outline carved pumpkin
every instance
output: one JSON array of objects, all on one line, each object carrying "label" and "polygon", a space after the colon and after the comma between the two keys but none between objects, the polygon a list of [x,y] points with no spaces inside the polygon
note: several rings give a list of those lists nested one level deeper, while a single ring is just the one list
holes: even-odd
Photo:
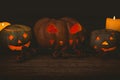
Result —
[{"label": "carved pumpkin", "polygon": [[103,29],[101,30],[97,30],[93,31],[91,35],[91,39],[90,43],[91,45],[96,51],[106,53],[114,51],[118,48],[119,41],[118,43],[120,35],[119,32],[112,30],[107,29]]},{"label": "carved pumpkin", "polygon": [[68,33],[67,28],[65,22],[64,22],[60,20],[51,19],[47,18],[42,18],[44,19],[40,19],[38,22],[37,21],[34,27],[34,31],[36,39],[38,43],[41,48],[51,48],[56,49],[61,46],[65,47],[63,46],[67,45]]},{"label": "carved pumpkin", "polygon": [[80,50],[79,50],[81,46],[81,44],[84,40],[84,29],[79,22],[73,19],[69,18],[62,18],[59,20],[52,19],[46,18],[40,20],[35,24],[34,29],[34,31],[36,39],[39,45],[43,48],[50,48],[54,49],[54,51],[53,56],[57,56],[62,55],[60,54],[65,52],[63,51],[66,51],[68,49],[72,49],[76,52],[80,54]]},{"label": "carved pumpkin", "polygon": [[8,22],[0,22],[0,31],[4,28],[9,25],[12,25]]},{"label": "carved pumpkin", "polygon": [[67,26],[66,26],[69,32],[69,42],[68,40],[69,44],[69,48],[70,47],[74,48],[73,47],[75,48],[82,45],[80,44],[84,41],[85,37],[85,33],[84,35],[85,30],[78,21],[75,20],[71,18],[69,18],[65,17],[67,18],[62,18],[62,20],[66,22]]},{"label": "carved pumpkin", "polygon": [[28,47],[30,46],[31,32],[31,28],[27,26],[23,25],[19,25],[18,24],[14,25],[10,25],[4,28],[0,33],[0,37],[2,41],[1,42],[1,43],[4,48],[8,48],[13,51],[21,51],[23,46]]}]

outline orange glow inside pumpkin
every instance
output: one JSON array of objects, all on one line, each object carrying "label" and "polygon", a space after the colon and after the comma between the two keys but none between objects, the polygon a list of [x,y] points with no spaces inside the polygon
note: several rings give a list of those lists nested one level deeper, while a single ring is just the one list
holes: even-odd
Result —
[{"label": "orange glow inside pumpkin", "polygon": [[110,44],[106,41],[105,41],[101,44],[105,46],[109,45]]},{"label": "orange glow inside pumpkin", "polygon": [[[22,46],[20,46],[8,45],[9,49],[13,50],[14,52],[14,50],[18,51],[22,50]],[[28,43],[24,44],[25,47],[29,47],[30,45],[30,40]]]},{"label": "orange glow inside pumpkin", "polygon": [[73,41],[71,38],[69,41],[70,46],[71,44],[72,46]]},{"label": "orange glow inside pumpkin", "polygon": [[26,33],[24,33],[23,36],[25,38],[27,38],[28,34]]},{"label": "orange glow inside pumpkin", "polygon": [[111,40],[115,40],[114,39],[111,35],[109,39]]},{"label": "orange glow inside pumpkin", "polygon": [[101,50],[105,52],[110,51],[112,51],[116,49],[116,47],[113,47],[109,48],[101,48]]},{"label": "orange glow inside pumpkin", "polygon": [[97,41],[101,39],[100,38],[98,35],[96,38]]},{"label": "orange glow inside pumpkin", "polygon": [[82,31],[82,26],[81,28],[80,24],[77,23],[73,25],[70,30],[70,34],[75,34],[80,31]]},{"label": "orange glow inside pumpkin", "polygon": [[18,40],[18,44],[21,44],[22,43],[21,40]]},{"label": "orange glow inside pumpkin", "polygon": [[60,46],[62,46],[63,45],[63,41],[59,41]]},{"label": "orange glow inside pumpkin", "polygon": [[95,44],[94,49],[97,49],[97,46]]},{"label": "orange glow inside pumpkin", "polygon": [[50,45],[53,45],[54,41],[55,40],[50,40],[49,39]]},{"label": "orange glow inside pumpkin", "polygon": [[[74,44],[73,43],[73,39],[70,39],[69,42],[70,45]],[[78,39],[75,39],[75,41],[78,45]]]},{"label": "orange glow inside pumpkin", "polygon": [[57,28],[56,27],[54,24],[50,24],[47,28],[47,32],[54,34],[58,32]]},{"label": "orange glow inside pumpkin", "polygon": [[11,34],[8,38],[9,40],[13,40],[14,38],[13,34],[12,36]]}]

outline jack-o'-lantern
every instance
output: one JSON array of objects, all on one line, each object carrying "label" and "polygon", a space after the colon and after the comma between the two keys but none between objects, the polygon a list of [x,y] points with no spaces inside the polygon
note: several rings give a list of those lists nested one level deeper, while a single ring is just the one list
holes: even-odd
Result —
[{"label": "jack-o'-lantern", "polygon": [[1,41],[2,39],[1,43],[4,48],[8,48],[13,51],[21,51],[23,46],[28,47],[30,46],[31,32],[31,28],[29,27],[28,26],[15,24],[16,25],[10,25],[6,27],[2,30],[1,29],[0,36]]},{"label": "jack-o'-lantern", "polygon": [[0,31],[6,27],[6,26],[11,25],[9,22],[0,22]]},{"label": "jack-o'-lantern", "polygon": [[83,46],[82,44],[85,38],[85,30],[79,22],[71,18],[68,18],[66,17],[61,19],[66,22],[67,26],[66,26],[69,32],[69,42],[68,40],[69,44],[69,48],[72,49],[80,55],[80,47],[84,47]]},{"label": "jack-o'-lantern", "polygon": [[36,23],[34,27],[34,31],[36,39],[38,43],[41,48],[50,48],[57,49],[57,48],[62,46],[63,48],[67,43],[67,38],[68,40],[67,36],[68,38],[67,31],[68,33],[67,28],[65,22],[64,22],[60,20],[51,19],[47,18],[42,18],[44,19],[41,19],[37,22]]},{"label": "jack-o'-lantern", "polygon": [[117,41],[119,41],[120,33],[116,31],[108,29],[104,29],[100,30],[96,30],[92,32],[91,37],[90,45],[97,51],[99,52],[108,53],[116,50],[118,47],[119,42]]},{"label": "jack-o'-lantern", "polygon": [[[60,54],[65,52],[63,51],[67,51],[67,49],[72,49],[76,52],[80,54],[80,46],[82,46],[82,42],[84,41],[84,29],[79,22],[73,19],[69,18],[62,18],[58,20],[54,19],[45,18],[41,19],[35,24],[34,29],[35,36],[38,43],[40,47],[45,48],[50,48],[54,49],[53,57],[54,56],[62,55]],[[65,53],[64,55],[66,55]]]}]

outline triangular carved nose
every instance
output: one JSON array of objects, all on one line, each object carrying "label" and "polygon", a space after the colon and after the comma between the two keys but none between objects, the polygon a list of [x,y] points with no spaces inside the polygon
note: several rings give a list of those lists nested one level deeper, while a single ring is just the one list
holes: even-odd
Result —
[{"label": "triangular carved nose", "polygon": [[55,41],[56,40],[49,40],[51,46],[52,45],[53,45]]},{"label": "triangular carved nose", "polygon": [[18,44],[22,43],[21,40],[18,40]]},{"label": "triangular carved nose", "polygon": [[71,45],[73,44],[73,40],[71,38],[69,41],[70,46]]},{"label": "triangular carved nose", "polygon": [[63,41],[59,41],[60,46],[62,46],[64,44]]},{"label": "triangular carved nose", "polygon": [[105,41],[101,44],[105,46],[109,45],[110,44],[106,41]]}]

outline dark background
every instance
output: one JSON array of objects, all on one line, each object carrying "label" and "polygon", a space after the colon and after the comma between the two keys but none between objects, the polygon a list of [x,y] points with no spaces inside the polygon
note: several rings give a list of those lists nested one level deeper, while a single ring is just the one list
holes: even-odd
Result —
[{"label": "dark background", "polygon": [[[105,21],[107,17],[111,17],[115,16],[120,19],[120,6],[119,2],[114,0],[115,1],[108,0],[108,1],[88,0],[68,0],[64,1],[52,0],[38,0],[40,1],[34,0],[19,1],[15,0],[10,0],[8,1],[0,1],[0,21],[7,21],[13,24],[22,24],[30,26],[32,28],[37,20],[44,17],[57,18],[65,17],[69,17],[77,19],[86,29],[89,32],[93,31],[91,30],[101,29],[105,28]],[[120,64],[119,66],[120,61],[118,60],[101,60],[101,58],[93,58],[75,59],[60,59],[56,60],[52,59],[48,56],[42,57],[39,55],[38,57],[24,63],[16,63],[15,60],[15,56],[1,56],[0,65],[0,71],[1,79],[23,79],[24,77],[29,79],[34,78],[32,79],[37,79],[37,78],[42,80],[45,79],[51,79],[58,80],[63,79],[61,80],[68,79],[95,79],[114,79],[120,79],[120,68],[119,70]]]},{"label": "dark background", "polygon": [[90,29],[95,29],[104,28],[105,24],[105,20],[107,17],[111,17],[116,16],[118,19],[120,16],[120,9],[119,11],[120,6],[118,1],[107,1],[83,0],[76,0],[72,1],[72,0],[67,1],[69,0],[64,1],[60,0],[61,1],[53,0],[38,0],[40,1],[35,0],[31,0],[19,1],[14,0],[12,1],[1,1],[0,10],[0,21],[8,21],[12,23],[13,24],[23,24],[28,25],[32,27],[33,27],[36,21],[41,18],[46,17],[57,18],[66,17],[71,17],[77,19],[83,26],[89,30]]},{"label": "dark background", "polygon": [[[10,1],[1,1],[0,10],[0,21],[7,21],[11,23],[12,24],[22,24],[30,26],[32,28],[33,28],[35,23],[40,19],[45,17],[56,18],[56,19],[64,17],[69,17],[74,18],[80,22],[83,27],[85,27],[86,30],[88,34],[89,34],[94,30],[98,29],[102,29],[105,28],[105,22],[107,17],[111,17],[116,16],[116,18],[120,18],[120,12],[119,7],[120,9],[119,1],[114,0],[116,1],[107,0],[103,1],[91,0],[73,0],[75,1],[69,0],[70,1],[66,0],[65,1],[61,0],[60,1],[54,0],[31,0],[19,1],[14,0]],[[91,35],[87,35],[89,36]],[[33,42],[35,42],[34,40]]]}]

